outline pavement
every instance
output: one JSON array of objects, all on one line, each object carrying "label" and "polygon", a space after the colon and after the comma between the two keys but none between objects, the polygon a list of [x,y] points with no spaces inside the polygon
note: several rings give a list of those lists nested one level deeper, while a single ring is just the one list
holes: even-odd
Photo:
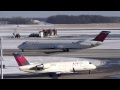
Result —
[{"label": "pavement", "polygon": [[[81,72],[78,74],[72,74],[62,75],[61,77],[55,78],[51,78],[49,77],[45,74],[46,75],[42,74],[44,75],[38,74],[25,73],[13,74],[6,74],[4,75],[4,79],[114,79],[114,77],[110,77],[111,75],[120,74],[120,65],[118,64],[114,64],[112,65],[111,63],[111,65],[100,68],[102,67],[100,67],[95,70],[93,70],[91,74],[88,74],[88,71]],[[54,51],[48,50],[33,50],[29,51],[29,50],[22,53],[26,56],[46,56],[57,57],[55,56],[60,57],[74,57],[81,58],[82,57],[86,58],[90,58],[99,59],[103,61],[106,59],[112,62],[115,62],[115,60],[120,60],[120,50],[113,50],[115,49],[107,50],[96,50],[87,49],[83,50],[73,50],[70,52],[64,52],[57,50],[52,50]],[[15,52],[21,52],[20,50],[16,49],[12,50],[2,50],[4,51],[4,55],[7,56],[12,56],[12,53]]]}]

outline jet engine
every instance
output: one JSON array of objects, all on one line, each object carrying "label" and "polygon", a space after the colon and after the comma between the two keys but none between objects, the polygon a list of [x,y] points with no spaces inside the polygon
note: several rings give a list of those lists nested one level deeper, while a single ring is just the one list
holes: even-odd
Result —
[{"label": "jet engine", "polygon": [[50,64],[41,64],[36,66],[36,70],[39,70],[46,69],[50,68]]},{"label": "jet engine", "polygon": [[41,65],[37,65],[36,68],[36,70],[39,70],[44,69],[44,65],[42,63]]}]

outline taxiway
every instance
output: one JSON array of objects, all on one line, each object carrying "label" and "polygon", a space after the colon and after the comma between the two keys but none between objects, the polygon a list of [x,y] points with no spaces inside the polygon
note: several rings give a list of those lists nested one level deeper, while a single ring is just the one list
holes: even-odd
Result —
[{"label": "taxiway", "polygon": [[6,56],[12,56],[12,53],[17,52],[21,52],[26,56],[50,56],[65,57],[70,57],[85,58],[120,58],[120,49],[91,49],[77,50],[70,50],[70,52],[64,52],[61,50],[52,50],[54,49],[50,50],[52,49],[46,50],[25,50],[23,53],[21,50],[17,49],[11,49],[13,50],[9,49],[3,49],[3,55]]},{"label": "taxiway", "polygon": [[[57,57],[55,56],[60,57],[71,57],[84,58],[82,57],[87,58],[95,58],[103,60],[106,59],[112,62],[114,62],[116,58],[119,62],[120,58],[120,49],[117,50],[113,49],[103,50],[105,49],[86,49],[84,50],[72,50],[69,52],[63,52],[60,50],[28,50],[22,53],[26,56],[50,56]],[[36,74],[25,73],[21,74],[6,74],[4,75],[4,79],[107,79],[111,78],[109,76],[111,75],[120,74],[120,65],[118,64],[112,64],[110,65],[108,66],[110,67],[105,67],[107,66],[100,68],[95,69],[97,70],[92,71],[91,75],[90,73],[89,75],[87,71],[82,72],[78,74],[66,75],[62,75],[61,77],[55,78],[51,78],[46,75]],[[11,50],[5,49],[3,51],[4,56],[12,56],[12,53],[17,52],[21,52],[21,50],[15,49]]]}]

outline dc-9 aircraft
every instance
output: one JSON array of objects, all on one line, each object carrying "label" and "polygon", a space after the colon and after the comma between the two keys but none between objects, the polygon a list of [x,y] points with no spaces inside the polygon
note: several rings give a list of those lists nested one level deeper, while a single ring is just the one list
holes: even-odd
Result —
[{"label": "dc-9 aircraft", "polygon": [[99,32],[101,33],[94,38],[95,39],[90,40],[86,40],[74,42],[68,43],[60,43],[62,42],[55,43],[51,42],[50,44],[50,42],[46,43],[42,43],[38,41],[36,42],[32,41],[28,41],[24,42],[17,47],[22,50],[23,53],[25,49],[26,50],[32,50],[47,49],[62,49],[64,53],[65,52],[69,52],[70,49],[85,49],[95,47],[100,45],[104,43],[103,42],[108,35],[109,35],[110,31],[101,31],[103,32]]}]

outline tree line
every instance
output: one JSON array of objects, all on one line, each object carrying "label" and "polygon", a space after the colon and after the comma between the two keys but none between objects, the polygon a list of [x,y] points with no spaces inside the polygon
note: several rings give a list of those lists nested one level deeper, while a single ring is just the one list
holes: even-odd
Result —
[{"label": "tree line", "polygon": [[30,18],[26,18],[18,17],[14,17],[12,18],[0,18],[0,22],[1,21],[7,22],[7,24],[31,24],[32,23]]},{"label": "tree line", "polygon": [[70,15],[72,16],[66,15],[57,15],[55,16],[51,16],[47,18],[27,18],[19,17],[5,18],[0,18],[0,22],[7,22],[7,24],[33,24],[33,20],[37,20],[42,21],[49,23],[56,24],[82,24],[97,23],[120,23],[120,17],[111,17],[96,15],[84,15],[74,16]]},{"label": "tree line", "polygon": [[82,24],[97,23],[119,23],[120,21],[120,17],[111,17],[96,15],[83,15],[75,16],[61,15],[55,15],[57,16],[52,16],[47,18],[46,22],[56,24]]},{"label": "tree line", "polygon": [[17,17],[14,17],[10,18],[0,18],[0,22],[10,24],[33,24],[33,20],[37,20],[44,21],[46,20],[43,18],[29,18]]}]

